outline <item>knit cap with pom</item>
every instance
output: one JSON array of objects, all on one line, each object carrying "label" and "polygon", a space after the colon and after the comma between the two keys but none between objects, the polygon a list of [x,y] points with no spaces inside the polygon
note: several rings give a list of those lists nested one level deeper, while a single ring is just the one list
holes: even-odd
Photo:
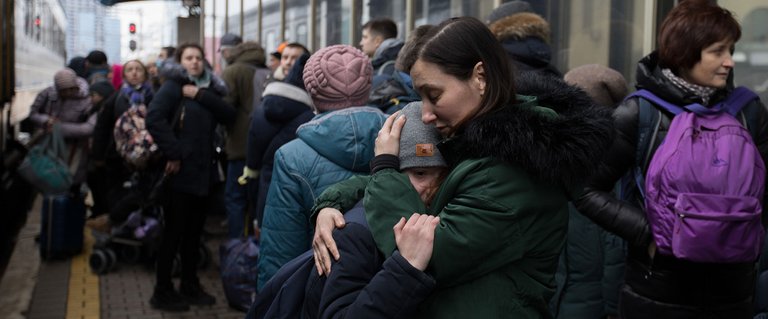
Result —
[{"label": "knit cap with pom", "polygon": [[319,50],[309,58],[303,72],[304,83],[307,91],[310,95],[318,112],[332,111],[349,107],[366,105],[371,89],[372,68],[369,58],[360,50],[348,45],[334,45]]}]

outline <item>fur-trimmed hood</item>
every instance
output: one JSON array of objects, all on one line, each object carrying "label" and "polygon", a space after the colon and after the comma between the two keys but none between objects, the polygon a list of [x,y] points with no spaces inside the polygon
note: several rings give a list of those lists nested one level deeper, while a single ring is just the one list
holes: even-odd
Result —
[{"label": "fur-trimmed hood", "polygon": [[518,39],[523,39],[527,37],[536,37],[548,43],[550,38],[550,28],[549,23],[537,14],[529,12],[521,12],[500,19],[492,23],[488,27],[499,41],[511,38]]},{"label": "fur-trimmed hood", "polygon": [[479,157],[491,157],[518,164],[531,174],[546,181],[565,186],[569,188],[578,187],[588,176],[592,174],[612,142],[614,129],[611,109],[594,104],[584,91],[574,86],[570,86],[561,79],[532,72],[524,72],[517,77],[516,85],[518,93],[535,97],[538,101],[531,101],[506,107],[500,110],[480,116],[468,123],[464,131],[454,139],[464,156]]}]

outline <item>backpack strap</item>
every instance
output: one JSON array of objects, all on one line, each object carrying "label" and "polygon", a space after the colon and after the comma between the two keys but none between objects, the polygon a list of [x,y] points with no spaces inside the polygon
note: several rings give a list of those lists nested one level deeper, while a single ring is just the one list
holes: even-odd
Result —
[{"label": "backpack strap", "polygon": [[378,70],[377,75],[391,75],[393,72],[395,61],[396,60],[389,60],[381,65]]},{"label": "backpack strap", "polygon": [[759,98],[755,93],[748,89],[742,86],[738,86],[740,87],[735,88],[724,101],[719,104],[723,105],[724,110],[735,117],[744,107],[754,100]]},{"label": "backpack strap", "polygon": [[644,99],[649,101],[656,105],[660,106],[669,112],[675,115],[681,114],[686,111],[684,107],[681,107],[666,101],[657,96],[651,92],[645,89],[641,89],[629,95],[625,100],[631,97],[640,97],[642,101]]},{"label": "backpack strap", "polygon": [[649,161],[652,148],[660,127],[661,117],[661,111],[654,107],[649,100],[645,98],[641,95],[638,99],[638,140],[636,148],[635,161],[635,166],[632,172],[635,184],[643,199],[645,197],[644,188],[644,172]]}]

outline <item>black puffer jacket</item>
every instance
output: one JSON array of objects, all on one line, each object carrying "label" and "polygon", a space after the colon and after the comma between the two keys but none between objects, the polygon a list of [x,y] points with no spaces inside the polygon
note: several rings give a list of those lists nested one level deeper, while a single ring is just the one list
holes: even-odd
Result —
[{"label": "black puffer jacket", "polygon": [[[635,161],[637,148],[639,112],[639,102],[637,97],[625,101],[614,112],[615,125],[617,132],[612,146],[604,160],[589,182],[583,194],[575,203],[579,211],[604,228],[626,239],[630,245],[636,248],[645,248],[651,243],[652,235],[645,213],[636,203],[621,202],[611,191],[616,182],[636,165]],[[678,88],[663,75],[657,63],[657,56],[655,52],[640,60],[637,70],[637,88],[649,90],[661,98],[676,105],[687,105],[693,103],[702,103],[701,99]],[[765,162],[768,157],[768,111],[760,101],[756,100],[743,108],[741,112],[747,117],[747,124],[753,123],[754,128],[748,128],[757,138],[755,142]],[[663,110],[657,140],[651,141],[650,154],[653,154],[666,135],[671,121],[672,115]],[[726,98],[734,88],[730,80],[726,88],[718,91],[710,100],[710,104],[715,104]],[[643,167],[643,172],[647,167]]]},{"label": "black puffer jacket", "polygon": [[[200,89],[196,97],[192,99],[183,96],[182,87],[187,84],[193,84],[188,78],[185,71],[178,65],[164,66],[163,74],[166,79],[148,107],[146,122],[147,128],[162,152],[168,160],[181,160],[181,166],[179,172],[173,176],[170,182],[171,190],[200,196],[207,196],[217,176],[214,143],[216,124],[230,125],[235,119],[236,113],[235,108],[223,101],[227,89],[223,81],[212,74],[209,87]],[[175,115],[179,113],[179,118],[173,126]],[[177,113],[179,107],[183,108]]]}]

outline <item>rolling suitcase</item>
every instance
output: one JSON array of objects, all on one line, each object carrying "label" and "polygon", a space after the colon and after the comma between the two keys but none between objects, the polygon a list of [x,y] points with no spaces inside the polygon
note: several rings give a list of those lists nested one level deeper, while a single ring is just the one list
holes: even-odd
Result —
[{"label": "rolling suitcase", "polygon": [[41,231],[39,243],[40,253],[41,258],[45,260],[65,258],[78,254],[83,250],[84,221],[86,212],[83,195],[62,194],[60,195],[47,195],[43,196]]}]

